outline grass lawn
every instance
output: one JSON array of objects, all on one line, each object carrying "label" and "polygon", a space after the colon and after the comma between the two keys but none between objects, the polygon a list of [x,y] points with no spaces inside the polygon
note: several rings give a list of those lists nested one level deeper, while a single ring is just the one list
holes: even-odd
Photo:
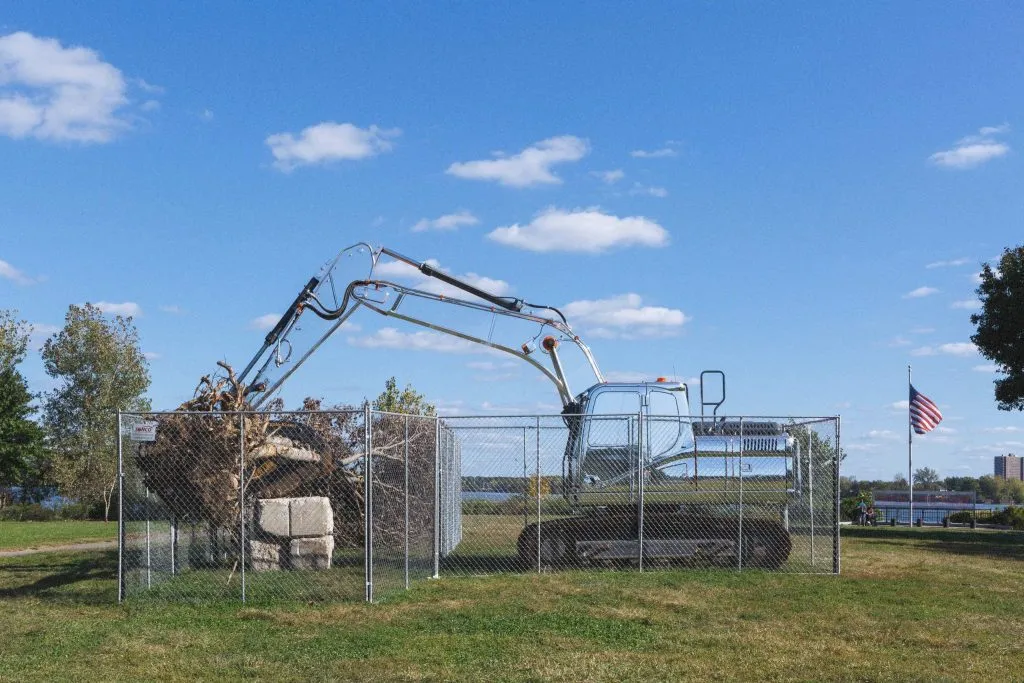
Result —
[{"label": "grass lawn", "polygon": [[485,680],[502,681],[554,679],[627,681],[694,680],[1024,680],[1024,590],[1024,534],[959,530],[860,528],[845,530],[841,577],[721,571],[579,572],[461,577],[424,582],[384,604],[285,604],[263,607],[224,602],[205,605],[134,603],[116,606],[116,552],[50,553],[0,560],[0,633],[0,680],[189,680],[196,679]]},{"label": "grass lawn", "polygon": [[72,521],[20,522],[0,521],[0,550],[12,550],[36,548],[58,545],[99,541],[115,541],[117,537],[117,523],[97,521]]}]

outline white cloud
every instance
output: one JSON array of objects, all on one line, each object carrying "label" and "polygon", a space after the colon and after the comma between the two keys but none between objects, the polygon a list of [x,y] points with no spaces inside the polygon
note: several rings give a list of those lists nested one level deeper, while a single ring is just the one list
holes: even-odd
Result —
[{"label": "white cloud", "polygon": [[166,313],[173,314],[180,314],[184,312],[178,305],[163,305],[159,306],[159,310]]},{"label": "white cloud", "polygon": [[456,162],[450,165],[446,173],[462,178],[469,179],[496,181],[503,185],[514,187],[525,187],[544,184],[558,184],[563,181],[551,171],[551,167],[556,164],[579,161],[589,152],[589,145],[585,140],[571,135],[547,138],[534,144],[515,155],[488,160],[480,160],[465,162]]},{"label": "white cloud", "polygon": [[586,330],[593,336],[612,338],[630,338],[667,336],[677,333],[682,326],[691,319],[680,310],[654,306],[644,306],[639,294],[629,293],[605,299],[573,301],[563,306],[561,310],[572,324]]},{"label": "white cloud", "polygon": [[479,223],[479,219],[470,212],[465,209],[455,213],[443,215],[435,219],[421,219],[411,228],[412,232],[421,232],[430,230],[445,231],[453,231],[463,226],[471,226]]},{"label": "white cloud", "polygon": [[1011,150],[1008,145],[995,139],[994,136],[1009,132],[1009,124],[1004,124],[1000,126],[991,126],[980,128],[979,134],[967,136],[958,141],[952,149],[935,153],[929,157],[929,161],[940,167],[962,170],[973,168],[993,159],[1006,155]]},{"label": "white cloud", "polygon": [[199,115],[200,120],[205,122],[209,122],[213,120],[215,115],[213,111],[209,109],[204,109]]},{"label": "white cloud", "polygon": [[895,440],[900,438],[900,435],[890,430],[871,430],[864,435],[864,438],[873,439]]},{"label": "white cloud", "polygon": [[665,147],[653,150],[646,150],[640,149],[634,150],[629,154],[635,158],[665,158],[678,156],[678,152],[671,147]]},{"label": "white cloud", "polygon": [[148,360],[156,360],[162,358],[161,354],[154,352],[143,352],[143,357]]},{"label": "white cloud", "polygon": [[431,331],[403,332],[391,327],[386,327],[378,330],[372,334],[359,337],[349,337],[347,341],[350,345],[363,348],[377,348],[430,351],[444,353],[475,353],[488,352],[489,348],[462,339]]},{"label": "white cloud", "polygon": [[401,134],[399,129],[383,129],[373,124],[364,130],[350,123],[322,122],[304,129],[297,135],[288,132],[269,135],[265,141],[275,159],[273,165],[286,173],[300,166],[323,164],[340,160],[358,160],[368,158],[393,149],[391,139]]},{"label": "white cloud", "polygon": [[999,366],[995,364],[986,364],[980,365],[973,366],[972,370],[977,372],[988,373],[994,373],[999,371]]},{"label": "white cloud", "polygon": [[634,186],[630,189],[629,194],[634,196],[639,195],[653,196],[654,197],[663,198],[668,196],[668,192],[665,188],[657,186],[646,186],[639,183],[634,183]]},{"label": "white cloud", "polygon": [[935,332],[935,328],[923,327],[918,327],[911,330],[911,334],[930,334]]},{"label": "white cloud", "polygon": [[888,346],[893,348],[909,346],[913,342],[898,334],[895,338],[888,343]]},{"label": "white cloud", "polygon": [[141,78],[137,78],[133,81],[140,89],[147,93],[154,94],[161,94],[165,93],[165,88],[159,85],[151,84]]},{"label": "white cloud", "polygon": [[977,354],[977,348],[973,343],[967,342],[959,342],[957,343],[946,343],[934,347],[930,346],[921,347],[911,351],[911,355],[918,356],[951,355],[958,356],[967,356]]},{"label": "white cloud", "polygon": [[661,225],[650,219],[638,216],[623,218],[608,214],[595,207],[570,211],[551,208],[537,215],[530,223],[523,225],[516,224],[498,228],[488,234],[489,239],[506,245],[537,252],[561,251],[570,252],[599,253],[614,247],[624,247],[636,245],[652,247],[666,246],[669,241],[669,234]]},{"label": "white cloud", "polygon": [[[431,277],[425,275],[416,268],[401,261],[379,262],[372,273],[377,278],[407,281],[412,287],[436,294],[463,299],[476,299],[469,294],[453,286]],[[512,291],[510,284],[505,281],[469,272],[455,277],[490,294],[497,296],[505,296]],[[425,263],[435,269],[450,274],[448,269],[443,268],[436,259],[427,259]]]},{"label": "white cloud", "polygon": [[48,337],[59,332],[61,328],[53,325],[38,323],[31,323],[30,343],[35,350],[40,349]]},{"label": "white cloud", "polygon": [[259,330],[270,330],[277,324],[280,319],[280,314],[268,313],[253,319],[249,322],[249,328]]},{"label": "white cloud", "polygon": [[25,31],[0,36],[0,134],[17,139],[29,137],[47,141],[70,141],[84,143],[107,143],[119,133],[130,128],[130,114],[125,111],[129,105],[126,80],[119,69],[101,59],[97,52],[83,46],[64,47],[57,39],[37,37]]},{"label": "white cloud", "polygon": [[591,173],[603,181],[606,184],[614,184],[625,177],[625,173],[620,169],[614,169],[616,170],[602,171],[597,171]]},{"label": "white cloud", "polygon": [[161,106],[160,102],[153,99],[144,101],[140,108],[143,112],[151,112],[159,110]]},{"label": "white cloud", "polygon": [[923,286],[915,289],[903,296],[903,298],[922,298],[939,293],[939,289],[933,287]]},{"label": "white cloud", "polygon": [[902,401],[893,402],[890,406],[891,409],[899,411],[904,411],[909,409],[909,400],[900,400]]},{"label": "white cloud", "polygon": [[142,315],[142,309],[136,302],[111,303],[113,302],[100,301],[93,305],[102,312],[108,314],[134,317],[138,317]]},{"label": "white cloud", "polygon": [[0,260],[0,278],[11,280],[14,284],[25,286],[35,284],[36,281],[19,270],[6,261]]},{"label": "white cloud", "polygon": [[1005,427],[998,427],[988,428],[984,429],[985,432],[996,433],[1013,433],[1020,432],[1024,431],[1024,428],[1016,426],[1007,426]]},{"label": "white cloud", "polygon": [[982,305],[979,299],[967,299],[965,300],[961,300],[955,301],[951,304],[951,308],[967,310],[979,310]]},{"label": "white cloud", "polygon": [[967,258],[960,258],[951,260],[939,261],[930,263],[925,266],[928,269],[947,267],[955,267],[968,264],[972,261]]}]

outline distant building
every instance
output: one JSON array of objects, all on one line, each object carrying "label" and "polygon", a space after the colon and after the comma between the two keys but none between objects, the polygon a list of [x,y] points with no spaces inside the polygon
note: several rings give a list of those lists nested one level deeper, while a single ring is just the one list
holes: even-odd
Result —
[{"label": "distant building", "polygon": [[994,459],[994,471],[997,478],[1020,480],[1024,480],[1024,468],[1022,465],[1024,459],[1012,454],[997,456]]}]

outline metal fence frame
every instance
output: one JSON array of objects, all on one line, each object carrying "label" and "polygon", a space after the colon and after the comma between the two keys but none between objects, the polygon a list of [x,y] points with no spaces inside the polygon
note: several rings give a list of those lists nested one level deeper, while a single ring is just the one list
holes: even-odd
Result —
[{"label": "metal fence frame", "polygon": [[[371,410],[368,404],[358,411],[293,411],[274,413],[280,416],[346,416],[360,419],[362,456],[354,465],[362,470],[364,500],[361,549],[363,564],[362,599],[370,603],[411,587],[416,580],[470,572],[545,571],[558,567],[545,559],[543,521],[567,516],[552,495],[543,493],[546,478],[565,488],[565,461],[560,475],[547,473],[560,440],[566,429],[563,415],[429,417],[400,415]],[[267,414],[254,412],[192,413],[118,413],[117,465],[118,469],[118,602],[133,598],[137,587],[148,592],[186,570],[196,551],[197,522],[192,522],[185,558],[182,554],[182,520],[168,515],[166,503],[146,485],[136,463],[139,445],[129,440],[124,428],[139,421],[164,420],[171,416],[186,420],[237,420],[237,530],[208,526],[198,531],[209,535],[210,553],[233,563],[224,586],[213,597],[237,599],[243,603],[256,599],[249,586],[262,577],[252,570],[254,558],[246,555],[253,533],[255,499],[247,496],[252,476],[246,445],[246,419]],[[515,469],[525,488],[533,479],[536,492],[520,495],[523,530],[535,520],[535,561],[526,567],[518,566],[507,555],[466,568],[457,561],[460,543],[479,544],[480,536],[463,528],[463,510],[474,492],[464,490],[465,465],[471,467],[480,454],[464,446],[473,430],[483,433],[521,432],[521,452],[500,462]],[[809,563],[793,571],[840,573],[839,509],[839,457],[832,457],[825,470],[815,463],[813,452],[806,453],[806,470],[799,445],[796,449],[797,478],[807,491]],[[745,461],[743,426],[764,418],[731,418],[740,424],[738,450],[723,455],[727,475],[731,457],[737,488],[722,499],[724,507],[738,510],[734,569],[744,571],[744,524],[758,525],[757,521],[745,520],[745,512],[759,494],[757,488],[746,489],[744,475],[754,465]],[[400,510],[388,510],[385,501],[387,466],[378,472],[374,438],[377,428],[401,429],[404,422],[404,434],[397,443],[401,453],[402,472],[389,474],[402,480]],[[650,487],[646,474],[637,474],[622,500],[635,507],[635,564],[628,565],[640,572],[649,570],[644,521],[649,497],[654,501],[660,493]],[[653,418],[642,411],[634,415],[610,416],[626,419],[635,435],[636,472],[647,473]],[[428,481],[416,481],[413,495],[410,480],[410,420],[418,420],[420,434],[430,433],[431,445],[419,451],[421,462],[429,456]],[[834,454],[839,454],[840,418],[785,418],[806,430],[822,425]],[[423,508],[428,498],[432,517],[412,539],[410,532],[412,500]],[[383,523],[404,528],[400,547],[391,547],[377,534]],[[827,490],[818,489],[819,500],[815,502],[815,476],[826,476]],[[831,558],[819,555],[820,540],[828,542]],[[295,599],[285,587],[271,598]],[[697,491],[697,457],[694,453],[694,486]],[[789,532],[789,504],[782,513]],[[696,424],[702,417],[678,418]],[[232,586],[237,568],[237,590]],[[230,536],[222,547],[223,534]],[[391,516],[380,520],[378,513]]]}]

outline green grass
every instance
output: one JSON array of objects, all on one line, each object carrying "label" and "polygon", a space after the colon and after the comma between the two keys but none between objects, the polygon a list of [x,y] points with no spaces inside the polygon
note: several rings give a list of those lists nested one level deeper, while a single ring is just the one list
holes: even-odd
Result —
[{"label": "green grass", "polygon": [[70,521],[20,522],[0,521],[0,550],[12,550],[36,548],[58,545],[99,541],[114,541],[117,537],[117,523],[97,521]]},{"label": "green grass", "polygon": [[281,680],[531,680],[554,679],[628,681],[711,680],[1019,680],[1024,678],[1024,593],[1019,582],[1024,566],[1024,534],[954,530],[861,528],[845,530],[842,576],[809,576],[732,571],[580,572],[463,577],[419,582],[414,589],[378,606],[358,603],[247,605],[222,600],[207,605],[134,603],[116,606],[116,552],[50,553],[0,560],[0,633],[0,680],[207,680],[255,678]]}]

